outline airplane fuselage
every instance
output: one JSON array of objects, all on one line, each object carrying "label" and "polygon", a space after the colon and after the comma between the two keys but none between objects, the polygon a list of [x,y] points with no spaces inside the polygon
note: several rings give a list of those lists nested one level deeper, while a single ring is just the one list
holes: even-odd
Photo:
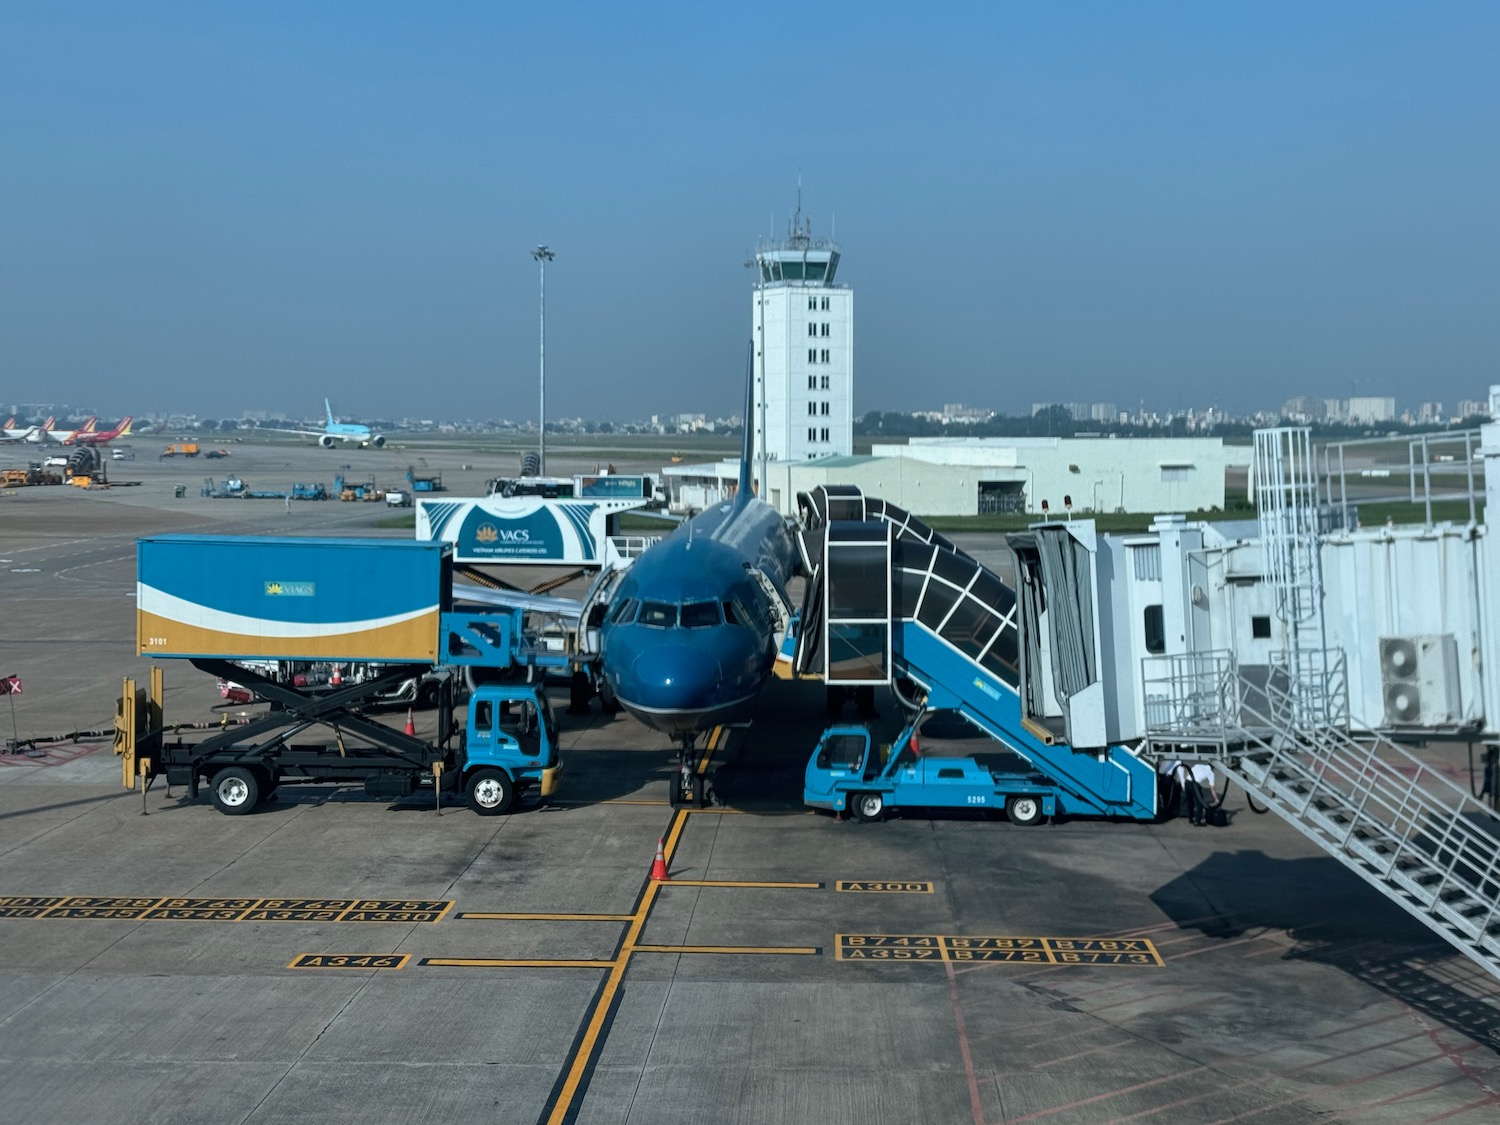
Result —
[{"label": "airplane fuselage", "polygon": [[782,594],[794,567],[795,547],[781,515],[768,504],[753,498],[739,506],[725,502],[691,519],[633,563],[616,592],[600,632],[602,671],[608,686],[623,707],[644,724],[680,739],[720,724],[745,719],[775,662],[777,617],[765,589],[748,568],[758,569]]}]

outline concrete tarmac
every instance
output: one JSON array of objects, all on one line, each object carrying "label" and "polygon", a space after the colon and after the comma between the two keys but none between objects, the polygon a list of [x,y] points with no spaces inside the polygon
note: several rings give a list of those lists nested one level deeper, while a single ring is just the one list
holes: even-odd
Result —
[{"label": "concrete tarmac", "polygon": [[[826,1123],[1492,1121],[1500,1112],[1500,986],[1275,818],[1253,815],[1233,790],[1227,829],[1076,820],[1027,828],[963,813],[854,824],[800,806],[802,768],[825,721],[819,684],[772,681],[749,730],[734,732],[710,764],[716,807],[676,812],[665,803],[670,748],[625,716],[561,716],[567,775],[555,802],[483,819],[452,798],[436,816],[430,791],[392,804],[349,790],[289,787],[251,816],[227,817],[176,790],[126,791],[107,740],[39,741],[36,756],[0,754],[0,1100],[6,1122],[335,1122]],[[134,655],[134,537],[187,531],[404,535],[376,505],[199,499],[195,483],[208,469],[144,458],[110,469],[143,484],[94,494],[52,487],[0,495],[0,674],[22,675],[15,720],[22,739],[109,727],[122,675],[143,679],[149,664]],[[407,463],[397,453],[245,447],[229,459],[254,488],[331,477],[331,459],[395,478]],[[166,661],[168,720],[216,723],[220,700],[209,677]],[[447,483],[480,489],[490,470],[458,468],[471,454],[427,451]],[[664,840],[672,881],[647,879],[658,838]],[[894,702],[882,698],[881,738],[900,724]]]}]

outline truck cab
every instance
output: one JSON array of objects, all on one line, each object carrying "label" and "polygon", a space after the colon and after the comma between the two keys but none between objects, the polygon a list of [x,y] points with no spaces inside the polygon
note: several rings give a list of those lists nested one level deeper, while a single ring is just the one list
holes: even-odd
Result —
[{"label": "truck cab", "polygon": [[519,795],[534,787],[543,798],[556,791],[563,768],[559,756],[557,721],[547,697],[536,685],[503,683],[478,686],[469,702],[463,753],[460,759],[462,781],[470,808],[483,816],[506,813]]},{"label": "truck cab", "polygon": [[915,734],[920,716],[904,729],[891,748],[877,746],[868,728],[861,726],[834,726],[824,731],[805,769],[804,803],[841,814],[846,809],[860,821],[880,820],[888,810],[905,807],[1003,809],[1014,824],[1034,824],[1058,812],[1057,789],[1041,774],[992,768],[975,758],[921,754]]}]

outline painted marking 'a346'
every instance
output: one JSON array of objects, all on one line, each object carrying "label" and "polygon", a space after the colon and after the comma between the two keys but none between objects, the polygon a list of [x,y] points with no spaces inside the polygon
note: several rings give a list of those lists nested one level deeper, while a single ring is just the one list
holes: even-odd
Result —
[{"label": "painted marking 'a346'", "polygon": [[288,965],[288,969],[320,969],[393,970],[405,968],[412,954],[345,953],[341,954],[301,954]]}]

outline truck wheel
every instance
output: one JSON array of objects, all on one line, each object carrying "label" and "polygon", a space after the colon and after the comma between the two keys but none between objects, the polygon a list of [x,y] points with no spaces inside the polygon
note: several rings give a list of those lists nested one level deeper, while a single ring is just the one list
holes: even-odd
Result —
[{"label": "truck wheel", "polygon": [[245,767],[233,766],[219,771],[214,777],[211,784],[211,798],[214,805],[221,813],[228,815],[242,815],[254,808],[260,799],[260,783],[253,771]]},{"label": "truck wheel", "polygon": [[884,813],[884,805],[882,796],[877,793],[855,793],[850,800],[850,810],[858,821],[865,822],[874,822],[880,820]]},{"label": "truck wheel", "polygon": [[467,803],[472,810],[480,815],[498,815],[507,812],[511,806],[514,793],[512,782],[504,771],[494,768],[482,768],[470,776],[467,789]]},{"label": "truck wheel", "polygon": [[1043,819],[1042,802],[1035,796],[1017,794],[1008,798],[1006,804],[1006,815],[1013,824],[1023,826],[1035,825]]}]

